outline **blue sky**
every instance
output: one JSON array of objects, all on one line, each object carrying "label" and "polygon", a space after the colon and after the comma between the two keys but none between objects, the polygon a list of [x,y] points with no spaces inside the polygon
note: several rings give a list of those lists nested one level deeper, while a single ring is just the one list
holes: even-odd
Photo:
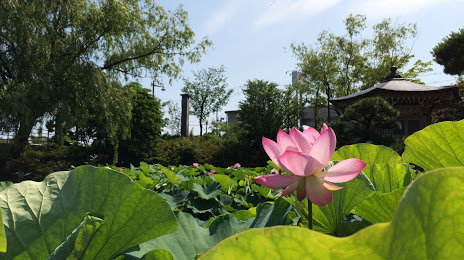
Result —
[{"label": "blue sky", "polygon": [[[215,44],[198,64],[184,66],[184,76],[192,79],[192,71],[225,65],[228,85],[234,92],[228,104],[218,116],[225,117],[224,111],[237,109],[240,101],[244,99],[241,88],[247,80],[260,79],[271,81],[283,86],[291,83],[291,76],[287,72],[296,69],[296,60],[289,49],[290,44],[297,43],[315,44],[318,33],[325,29],[336,34],[344,34],[343,20],[350,14],[363,14],[367,16],[367,28],[390,16],[397,23],[417,23],[419,35],[415,41],[410,43],[413,47],[412,52],[415,56],[414,60],[419,59],[430,62],[433,58],[430,52],[441,40],[452,32],[464,27],[462,12],[464,8],[464,0],[373,0],[369,1],[355,0],[188,0],[161,0],[156,2],[171,11],[182,4],[189,15],[190,24],[199,42],[205,35]],[[439,86],[453,84],[456,78],[444,74],[442,66],[434,63],[433,67],[434,71],[420,78],[428,85]],[[183,80],[174,81],[171,86],[165,78],[166,91],[162,92],[160,88],[155,88],[155,95],[163,101],[171,100],[180,104]],[[190,116],[190,125],[196,135],[199,131],[198,120],[193,116]],[[150,88],[150,79],[139,80],[145,88]]]}]

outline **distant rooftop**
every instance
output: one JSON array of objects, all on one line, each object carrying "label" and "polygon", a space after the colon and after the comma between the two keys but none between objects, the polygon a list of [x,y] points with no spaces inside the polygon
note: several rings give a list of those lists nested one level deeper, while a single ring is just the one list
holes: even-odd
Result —
[{"label": "distant rooftop", "polygon": [[435,91],[450,88],[454,86],[446,86],[440,87],[432,86],[428,86],[421,84],[414,83],[406,80],[396,73],[397,67],[393,66],[390,69],[391,73],[386,77],[384,81],[369,88],[362,91],[345,96],[331,99],[331,101],[336,101],[349,99],[357,97],[362,96],[375,90],[383,90],[399,92],[420,92]]}]

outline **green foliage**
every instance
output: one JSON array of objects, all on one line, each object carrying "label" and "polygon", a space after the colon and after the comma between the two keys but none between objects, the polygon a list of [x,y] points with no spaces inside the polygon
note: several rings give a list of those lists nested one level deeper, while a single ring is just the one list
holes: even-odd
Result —
[{"label": "green foliage", "polygon": [[453,32],[434,47],[431,53],[434,57],[434,60],[439,64],[444,65],[444,72],[448,74],[455,75],[460,75],[460,76],[464,74],[464,28],[462,28],[457,32]]},{"label": "green foliage", "polygon": [[360,159],[366,163],[366,165],[363,170],[363,173],[373,182],[373,173],[372,168],[375,164],[392,163],[403,163],[403,161],[399,155],[393,150],[387,147],[383,146],[368,144],[356,144],[352,145],[344,146],[337,150],[333,155],[332,160],[340,161],[351,158],[356,158]]},{"label": "green foliage", "polygon": [[446,104],[437,104],[437,106],[432,112],[432,123],[436,123],[444,121],[458,121],[464,119],[464,102],[462,99],[464,96],[464,77],[459,77],[456,84],[457,89],[461,100],[457,102],[453,102],[451,103],[447,102]]},{"label": "green foliage", "polygon": [[456,166],[464,166],[464,152],[463,148],[464,144],[464,138],[462,134],[464,131],[464,120],[456,122],[442,122],[428,126],[422,130],[417,132],[405,139],[405,151],[402,156],[405,162],[408,162],[417,165],[426,171],[443,167]]},{"label": "green foliage", "polygon": [[257,166],[265,164],[268,158],[264,151],[261,149],[252,148],[246,145],[219,139],[214,135],[215,139],[208,135],[201,137],[195,137],[166,139],[161,142],[156,157],[151,161],[166,165],[177,165],[181,164],[186,165],[191,165],[194,163],[209,163],[221,167],[227,167],[239,161],[242,165]]},{"label": "green foliage", "polygon": [[374,193],[374,188],[372,184],[364,174],[360,173],[355,179],[346,183],[341,183],[336,185],[344,188],[339,191],[332,192],[333,200],[329,205],[323,206],[317,206],[312,203],[313,217],[313,222],[314,230],[320,231],[324,233],[332,234],[339,236],[350,235],[345,233],[346,227],[342,224],[347,224],[342,222],[352,209]]},{"label": "green foliage", "polygon": [[120,146],[122,164],[130,162],[136,162],[145,161],[155,156],[157,150],[158,144],[161,140],[161,130],[163,125],[163,121],[160,100],[149,94],[147,89],[142,88],[140,84],[135,82],[125,86],[136,91],[131,101],[132,105],[130,124],[130,138],[125,140]]},{"label": "green foliage", "polygon": [[[19,155],[24,149],[33,126],[47,116],[51,116],[55,122],[55,126],[58,137],[68,129],[81,125],[91,116],[92,106],[99,107],[102,112],[107,110],[108,102],[121,104],[125,101],[116,97],[100,98],[119,76],[134,77],[149,75],[156,79],[165,74],[170,80],[179,77],[182,65],[186,62],[197,62],[211,44],[207,38],[195,45],[195,34],[188,24],[188,14],[181,6],[173,11],[168,11],[152,1],[126,0],[119,1],[107,0],[92,1],[87,0],[53,1],[48,0],[23,3],[16,1],[5,2],[0,13],[0,58],[2,65],[0,72],[2,80],[0,91],[0,111],[2,119],[7,119],[7,126],[20,126],[14,140],[14,155]],[[108,126],[107,132],[112,133],[119,126]],[[108,120],[109,125],[119,121]]]},{"label": "green foliage", "polygon": [[194,115],[199,119],[200,127],[200,137],[203,133],[203,123],[209,116],[212,112],[216,112],[227,103],[233,90],[226,90],[227,86],[227,79],[225,75],[225,67],[222,66],[218,68],[213,67],[195,72],[193,72],[194,76],[194,82],[184,78],[185,85],[182,89],[183,92],[188,94],[190,98],[190,113]]},{"label": "green foliage", "polygon": [[130,259],[139,257],[148,251],[158,248],[165,249],[171,252],[175,259],[193,259],[197,254],[205,252],[221,241],[237,233],[250,228],[268,227],[278,225],[286,224],[288,211],[293,207],[288,202],[283,199],[279,199],[274,203],[269,203],[261,204],[256,211],[256,216],[244,220],[240,220],[232,214],[224,214],[214,218],[207,228],[201,227],[193,217],[189,214],[178,212],[176,216],[179,222],[179,228],[174,232],[149,241],[142,244],[136,249],[128,250],[125,256]]},{"label": "green foliage", "polygon": [[[3,225],[0,229],[0,253],[2,253],[6,252],[7,246],[7,241],[4,228]],[[0,215],[0,219],[2,222],[3,224],[3,219],[1,213]]]},{"label": "green foliage", "polygon": [[[373,26],[373,35],[365,38],[363,33],[366,27],[366,16],[360,15],[349,15],[344,21],[346,30],[344,35],[336,35],[327,31],[322,31],[314,44],[292,44],[290,47],[294,55],[298,60],[297,65],[301,71],[300,79],[309,98],[308,101],[315,111],[327,104],[327,99],[348,95],[373,86],[382,81],[385,76],[389,74],[390,67],[394,65],[403,70],[414,56],[411,51],[414,39],[417,35],[417,29],[415,24],[394,24],[391,19],[386,19]],[[408,79],[415,81],[421,73],[430,71],[429,67],[431,63],[418,60],[406,73]]]},{"label": "green foliage", "polygon": [[290,130],[293,126],[297,125],[301,114],[302,108],[296,101],[293,101],[293,90],[290,88],[284,91],[277,88],[277,84],[261,80],[254,80],[247,82],[243,91],[246,100],[239,102],[239,107],[238,120],[241,128],[245,130],[244,135],[240,137],[240,142],[256,148],[261,146],[261,140],[263,136],[270,138],[275,138],[279,129]]},{"label": "green foliage", "polygon": [[[141,187],[122,174],[112,170],[87,166],[83,166],[68,172],[58,172],[50,175],[42,182],[24,182],[13,185],[0,193],[0,203],[6,229],[7,243],[7,253],[1,256],[10,259],[14,257],[22,258],[27,257],[44,259],[61,245],[73,249],[76,254],[82,254],[83,258],[97,258],[110,259],[120,254],[127,249],[155,237],[172,232],[176,229],[176,221],[166,202],[158,195]],[[75,239],[75,243],[61,243],[66,239]],[[89,212],[93,215],[104,221],[88,217]],[[61,248],[67,252],[73,251]]]},{"label": "green foliage", "polygon": [[168,110],[167,114],[168,114],[169,118],[165,118],[164,121],[165,119],[166,128],[169,129],[169,134],[173,136],[180,136],[181,134],[181,111],[177,103],[172,102],[174,101],[169,101],[164,103],[163,102],[163,106],[167,106]]},{"label": "green foliage", "polygon": [[[226,168],[216,167],[210,164],[169,166],[141,162],[140,166],[121,169],[111,166],[114,170],[84,166],[69,172],[60,172],[49,175],[42,183],[28,181],[7,186],[0,194],[0,200],[7,241],[7,252],[0,255],[4,258],[41,258],[60,259],[69,258],[166,259],[189,259],[200,257],[207,259],[247,258],[258,259],[269,257],[302,258],[344,258],[389,259],[432,258],[459,259],[464,257],[462,246],[464,219],[460,213],[464,196],[463,185],[464,167],[436,168],[454,165],[462,159],[460,129],[464,121],[435,124],[417,132],[406,140],[407,152],[402,156],[405,160],[415,163],[429,171],[416,177],[416,172],[391,148],[369,144],[359,144],[342,147],[335,152],[332,163],[349,158],[358,158],[366,162],[366,166],[356,178],[340,185],[342,190],[332,191],[333,201],[328,205],[320,207],[311,205],[314,231],[307,230],[308,222],[307,201],[297,201],[295,194],[284,197],[277,196],[282,189],[275,190],[256,185],[252,178],[265,174],[275,173],[276,165],[272,162],[264,167],[248,168],[237,165]],[[176,221],[171,210],[176,212],[178,229],[174,231]],[[278,225],[287,227],[264,228]],[[219,141],[209,136],[215,142]]]},{"label": "green foliage", "polygon": [[389,130],[391,131],[401,129],[401,125],[398,120],[399,112],[384,99],[380,97],[368,97],[360,100],[352,104],[345,109],[338,120],[329,125],[336,131],[339,140],[338,145],[341,146],[356,143],[361,143],[369,141],[378,144],[389,145],[394,142],[394,138],[390,135],[390,136],[382,134],[381,131]]},{"label": "green foliage", "polygon": [[275,227],[263,229],[248,230],[226,239],[206,253],[202,255],[201,259],[252,259],[275,258],[302,259],[306,258],[329,259],[458,259],[464,257],[464,250],[461,244],[463,237],[464,216],[460,212],[463,205],[464,192],[462,191],[464,168],[459,167],[436,170],[418,178],[407,190],[391,222],[383,224],[377,224],[366,228],[347,238],[338,238],[329,236],[310,230],[292,227]]}]

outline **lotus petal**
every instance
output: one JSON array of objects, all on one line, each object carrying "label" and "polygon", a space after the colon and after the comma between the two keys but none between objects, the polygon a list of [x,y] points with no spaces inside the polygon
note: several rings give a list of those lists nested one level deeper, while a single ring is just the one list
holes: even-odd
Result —
[{"label": "lotus petal", "polygon": [[253,178],[253,180],[262,185],[269,188],[274,189],[283,188],[288,186],[294,182],[295,182],[299,180],[299,178],[294,176],[280,175],[274,174],[276,175],[264,175]]},{"label": "lotus petal", "polygon": [[316,140],[313,146],[309,155],[318,161],[320,165],[316,166],[317,171],[321,171],[328,163],[331,159],[335,151],[336,145],[336,138],[335,134],[331,128],[329,128],[322,133],[320,137]]},{"label": "lotus petal", "polygon": [[315,160],[309,156],[303,153],[291,151],[287,151],[278,159],[284,167],[284,169],[293,175],[302,177],[307,176],[312,174],[315,166]]},{"label": "lotus petal", "polygon": [[312,202],[316,205],[320,206],[329,205],[332,200],[332,195],[330,191],[324,186],[324,183],[322,179],[318,177],[313,175],[314,176],[310,176],[306,177],[306,193],[311,202]]},{"label": "lotus petal", "polygon": [[326,171],[324,172],[326,176],[323,179],[330,182],[341,183],[349,181],[355,178],[361,171],[365,167],[366,163],[359,159],[355,158],[350,158],[352,159],[347,159],[339,162],[335,165],[331,167]]},{"label": "lotus petal", "polygon": [[297,129],[294,127],[293,127],[289,134],[289,135],[293,140],[299,149],[299,151],[305,153],[305,154],[309,154],[311,150],[312,144],[312,143],[309,138]]}]

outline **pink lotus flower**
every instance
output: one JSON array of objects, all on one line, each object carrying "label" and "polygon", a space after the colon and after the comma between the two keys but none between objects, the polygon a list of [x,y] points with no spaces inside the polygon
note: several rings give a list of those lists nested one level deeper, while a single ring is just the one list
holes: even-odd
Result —
[{"label": "pink lotus flower", "polygon": [[275,174],[279,174],[279,171],[277,169],[273,168],[270,172]]},{"label": "pink lotus flower", "polygon": [[260,176],[252,179],[258,183],[269,188],[275,189],[287,187],[279,196],[288,196],[296,190],[298,200],[302,200],[306,197],[315,204],[321,206],[329,204],[332,200],[332,195],[330,190],[338,190],[342,188],[331,183],[331,182],[338,183],[346,182],[356,177],[366,164],[361,160],[354,158],[341,161],[328,169],[324,169],[330,161],[334,153],[336,146],[336,137],[334,132],[324,124],[320,133],[313,128],[308,128],[302,132],[293,127],[289,134],[280,129],[277,135],[277,143],[271,140],[263,137],[262,141],[264,149],[273,162],[290,174],[292,176],[275,174]]},{"label": "pink lotus flower", "polygon": [[230,166],[225,169],[231,170],[230,169],[232,168]]},{"label": "pink lotus flower", "polygon": [[250,176],[248,175],[244,175],[244,178],[248,178]]},{"label": "pink lotus flower", "polygon": [[209,175],[214,175],[216,172],[214,169],[212,170],[210,170]]},{"label": "pink lotus flower", "polygon": [[236,168],[240,168],[241,166],[239,163],[235,163],[234,165]]},{"label": "pink lotus flower", "polygon": [[123,172],[123,169],[121,168],[119,168],[119,172]]},{"label": "pink lotus flower", "polygon": [[199,164],[197,163],[193,163],[193,166],[197,168],[198,168]]}]

